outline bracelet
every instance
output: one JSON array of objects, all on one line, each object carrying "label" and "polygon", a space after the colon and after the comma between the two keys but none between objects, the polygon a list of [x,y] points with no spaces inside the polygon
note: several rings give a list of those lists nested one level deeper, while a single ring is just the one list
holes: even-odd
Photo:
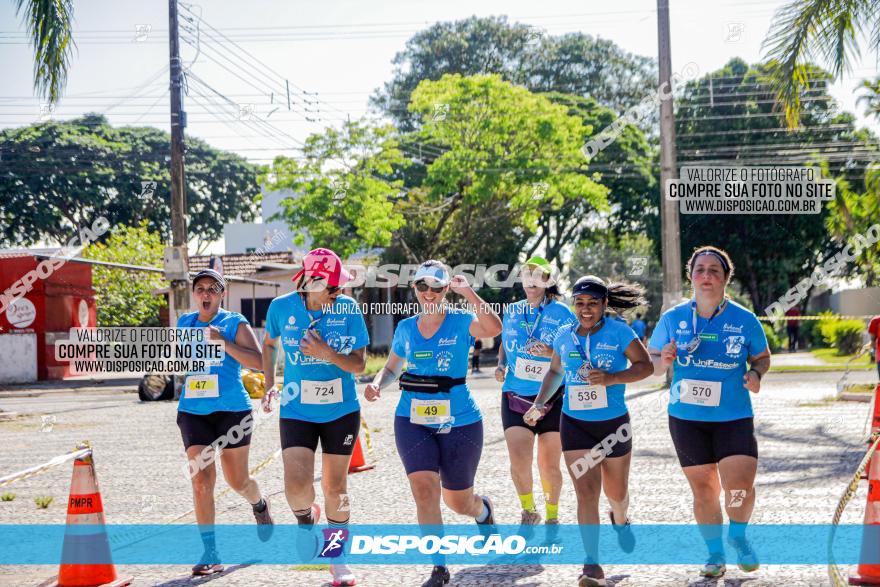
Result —
[{"label": "bracelet", "polygon": [[749,370],[750,372],[754,372],[757,376],[760,382],[762,379],[762,375],[760,372],[753,368],[750,368]]}]

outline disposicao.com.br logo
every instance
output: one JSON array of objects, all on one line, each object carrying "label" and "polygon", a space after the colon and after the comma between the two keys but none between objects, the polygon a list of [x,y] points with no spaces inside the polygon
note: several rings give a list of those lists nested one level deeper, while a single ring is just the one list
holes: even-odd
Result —
[{"label": "disposicao.com.br logo", "polygon": [[525,537],[517,535],[503,537],[499,534],[485,535],[426,535],[422,536],[412,535],[352,535],[350,554],[398,555],[417,554],[430,555],[436,554],[445,555],[502,555],[513,556],[523,554],[551,554],[561,552],[563,546],[549,545],[528,547]]}]

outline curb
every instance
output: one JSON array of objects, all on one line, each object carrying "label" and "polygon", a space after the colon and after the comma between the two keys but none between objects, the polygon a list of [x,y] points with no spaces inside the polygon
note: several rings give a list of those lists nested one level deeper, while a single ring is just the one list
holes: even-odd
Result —
[{"label": "curb", "polygon": [[837,396],[837,400],[847,401],[851,401],[867,403],[871,401],[873,395],[871,392],[865,393],[857,393],[843,392]]},{"label": "curb", "polygon": [[[776,370],[771,367],[769,374],[804,373],[842,372],[847,370],[845,366],[838,367],[836,366],[815,366],[823,368],[811,369],[802,369],[798,368],[792,369]],[[850,369],[851,372],[860,371],[871,371],[873,367],[867,366],[865,367],[854,367]]]},{"label": "curb", "polygon": [[136,392],[141,379],[126,378],[111,380],[58,381],[46,381],[15,385],[0,385],[0,398],[9,398],[32,397],[45,395],[79,393],[99,393],[110,394],[122,392]]}]

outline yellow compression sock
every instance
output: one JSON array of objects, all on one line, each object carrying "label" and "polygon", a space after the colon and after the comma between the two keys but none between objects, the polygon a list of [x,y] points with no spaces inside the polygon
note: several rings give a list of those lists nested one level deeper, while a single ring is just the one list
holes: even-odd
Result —
[{"label": "yellow compression sock", "polygon": [[529,494],[520,495],[518,496],[523,510],[534,512],[536,511],[533,493],[527,493]]}]

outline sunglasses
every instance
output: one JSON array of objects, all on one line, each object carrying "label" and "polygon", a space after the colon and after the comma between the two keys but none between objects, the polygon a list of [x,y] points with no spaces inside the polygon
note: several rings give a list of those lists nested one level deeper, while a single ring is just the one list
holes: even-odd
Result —
[{"label": "sunglasses", "polygon": [[443,292],[446,286],[433,287],[428,285],[425,281],[420,281],[415,283],[415,286],[418,291],[424,293],[430,289],[433,293],[439,293]]},{"label": "sunglasses", "polygon": [[[339,286],[326,286],[322,288],[330,295],[334,294],[343,289]],[[326,281],[322,278],[318,277],[316,278],[312,278],[311,283],[314,284],[321,284]]]}]

